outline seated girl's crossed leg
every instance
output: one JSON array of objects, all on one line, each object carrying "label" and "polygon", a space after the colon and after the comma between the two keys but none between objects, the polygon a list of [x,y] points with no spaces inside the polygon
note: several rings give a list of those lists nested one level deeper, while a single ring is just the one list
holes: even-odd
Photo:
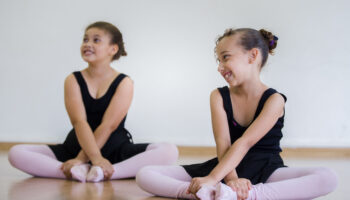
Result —
[{"label": "seated girl's crossed leg", "polygon": [[[280,200],[287,199],[312,199],[326,194],[334,190],[337,185],[337,177],[334,172],[326,168],[292,168],[286,167],[275,170],[269,178],[266,183],[260,183],[253,186],[249,193],[248,199],[276,199]],[[138,184],[142,189],[155,195],[174,198],[196,199],[196,197],[192,194],[187,193],[192,177],[187,173],[183,167],[179,166],[148,166],[143,168],[137,173],[136,180]],[[237,197],[235,192],[229,186],[220,183],[215,187],[202,187],[197,193],[197,197],[203,200],[210,199],[236,199]]]},{"label": "seated girl's crossed leg", "polygon": [[[19,145],[16,145],[10,149],[8,158],[11,164],[15,167],[31,175],[40,177],[59,178],[66,178],[61,168],[62,162],[58,161],[50,148],[46,145],[32,145],[23,144]],[[118,179],[134,177],[139,169],[147,165],[155,164],[164,165],[173,164],[176,162],[178,155],[178,151],[175,145],[164,143],[156,143],[154,144],[149,144],[144,152],[140,153],[120,162],[113,164],[114,172],[112,175],[111,179]],[[104,176],[101,168],[97,166],[91,167],[91,164],[83,164],[72,167],[71,169],[72,179],[80,181],[85,181],[87,177],[89,177],[88,181],[95,182],[103,180]]]}]

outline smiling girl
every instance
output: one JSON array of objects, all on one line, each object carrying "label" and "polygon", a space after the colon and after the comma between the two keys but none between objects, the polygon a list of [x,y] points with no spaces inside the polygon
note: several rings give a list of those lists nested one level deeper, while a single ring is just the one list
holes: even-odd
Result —
[{"label": "smiling girl", "polygon": [[134,177],[136,173],[141,167],[152,164],[171,164],[177,161],[178,152],[175,145],[167,144],[134,144],[131,135],[124,127],[127,113],[133,97],[133,81],[126,75],[117,71],[110,66],[111,62],[127,55],[124,46],[122,35],[114,25],[106,22],[96,22],[86,28],[81,47],[81,56],[88,65],[84,70],[74,72],[67,77],[64,84],[64,96],[66,109],[73,127],[63,144],[51,145],[16,145],[9,150],[9,161],[15,167],[33,176],[59,178],[70,178],[83,182],[87,181],[96,182],[108,179],[116,179]]},{"label": "smiling girl", "polygon": [[212,91],[210,99],[212,126],[216,144],[217,157],[203,163],[183,166],[149,166],[141,169],[136,178],[137,182],[141,188],[156,195],[177,198],[196,199],[220,199],[225,200],[240,199],[294,199],[310,199],[324,195],[334,190],[337,184],[337,178],[333,171],[326,168],[300,168],[286,167],[280,155],[280,142],[285,115],[284,106],[287,99],[284,95],[264,84],[260,79],[260,73],[268,58],[268,53],[272,54],[277,45],[278,38],[266,30],[257,31],[249,28],[229,29],[216,41],[216,53],[219,64],[218,70],[229,85]]}]

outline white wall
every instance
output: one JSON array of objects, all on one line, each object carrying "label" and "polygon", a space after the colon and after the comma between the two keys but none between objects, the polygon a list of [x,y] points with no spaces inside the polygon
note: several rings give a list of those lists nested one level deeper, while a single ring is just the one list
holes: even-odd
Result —
[{"label": "white wall", "polygon": [[57,1],[35,0],[0,0],[0,142],[59,142],[63,141],[71,126],[64,107],[63,96],[63,80],[72,71],[83,69],[86,65],[80,57],[79,49],[84,29],[90,23],[100,20],[108,21],[118,26],[124,35],[128,56],[113,64],[116,69],[130,75],[135,84],[135,94],[126,125],[133,135],[136,142],[158,142],[165,141],[181,145],[214,145],[210,121],[209,94],[215,88],[226,84],[217,72],[213,51],[216,37],[229,27],[238,27],[266,28],[276,34],[280,40],[274,56],[270,58],[266,67],[262,73],[262,78],[266,83],[287,95],[286,120],[282,145],[290,147],[306,146],[311,147],[350,147],[350,105],[349,85],[350,67],[349,53],[350,47],[349,1],[321,1],[317,0],[303,1],[283,1],[275,0],[263,1],[165,0],[95,1],[79,0],[73,1],[65,0]]}]

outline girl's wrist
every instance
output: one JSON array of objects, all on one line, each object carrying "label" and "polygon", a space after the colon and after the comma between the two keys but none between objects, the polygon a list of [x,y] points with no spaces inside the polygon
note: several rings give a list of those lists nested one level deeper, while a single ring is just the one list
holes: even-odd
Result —
[{"label": "girl's wrist", "polygon": [[237,177],[225,177],[224,179],[225,183],[229,182],[230,181],[234,181],[240,179]]},{"label": "girl's wrist", "polygon": [[89,162],[88,161],[88,159],[80,157],[76,157],[76,159],[82,162],[83,163]]},{"label": "girl's wrist", "polygon": [[77,159],[84,163],[89,161],[88,157],[87,157],[83,151],[82,151],[77,155],[76,159]]},{"label": "girl's wrist", "polygon": [[220,182],[222,180],[215,174],[210,173],[208,176],[208,177],[216,182]]},{"label": "girl's wrist", "polygon": [[93,163],[91,164],[98,163],[101,159],[102,158],[103,158],[101,154],[99,155],[95,155],[90,158],[90,161]]},{"label": "girl's wrist", "polygon": [[226,182],[239,179],[239,178],[235,172],[236,171],[233,171],[227,175],[224,179],[225,183]]}]

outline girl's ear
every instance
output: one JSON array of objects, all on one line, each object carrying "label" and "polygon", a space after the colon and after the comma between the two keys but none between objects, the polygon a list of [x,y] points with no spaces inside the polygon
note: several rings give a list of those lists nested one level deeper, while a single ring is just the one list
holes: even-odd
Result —
[{"label": "girl's ear", "polygon": [[250,64],[254,63],[257,59],[259,55],[260,52],[259,51],[257,48],[252,48],[249,52],[249,64]]},{"label": "girl's ear", "polygon": [[119,48],[117,44],[113,44],[111,54],[112,52],[113,57],[119,50]]}]

